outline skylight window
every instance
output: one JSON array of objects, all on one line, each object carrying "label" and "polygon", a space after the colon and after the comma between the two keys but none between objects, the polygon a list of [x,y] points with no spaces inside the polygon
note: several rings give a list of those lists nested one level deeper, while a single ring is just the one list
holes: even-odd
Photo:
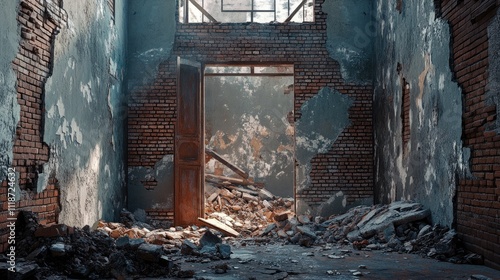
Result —
[{"label": "skylight window", "polygon": [[314,0],[179,0],[179,21],[185,23],[218,22],[231,22],[235,23],[242,22],[257,22],[261,23],[280,22],[314,22]]}]

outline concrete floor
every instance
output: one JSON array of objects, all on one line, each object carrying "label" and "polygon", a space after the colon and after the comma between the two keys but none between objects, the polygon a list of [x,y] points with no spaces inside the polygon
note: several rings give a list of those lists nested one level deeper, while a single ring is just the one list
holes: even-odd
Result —
[{"label": "concrete floor", "polygon": [[[417,255],[393,253],[385,253],[381,251],[359,251],[336,247],[316,247],[308,248],[292,245],[275,245],[257,246],[253,245],[241,247],[232,246],[233,253],[230,260],[199,262],[186,262],[182,264],[182,270],[193,270],[195,274],[194,279],[289,279],[417,279],[468,279],[475,275],[480,275],[495,279],[500,279],[500,271],[483,266],[454,264],[421,257]],[[229,267],[226,273],[218,274],[215,267],[225,264]],[[359,276],[355,276],[356,271],[363,274]]]}]

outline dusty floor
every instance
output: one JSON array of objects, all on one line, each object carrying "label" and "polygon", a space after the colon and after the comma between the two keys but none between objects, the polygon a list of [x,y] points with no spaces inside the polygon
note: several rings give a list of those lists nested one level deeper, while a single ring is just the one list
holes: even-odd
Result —
[{"label": "dusty floor", "polygon": [[[230,260],[212,261],[204,263],[200,262],[183,262],[182,270],[193,270],[195,274],[192,279],[307,279],[489,279],[500,279],[500,271],[483,266],[475,265],[461,265],[438,261],[433,259],[426,259],[417,255],[393,253],[385,253],[381,251],[359,251],[336,247],[315,247],[307,248],[294,245],[271,245],[261,246],[254,245],[241,247],[232,246],[233,253]],[[222,274],[226,263],[228,270]],[[357,272],[363,274],[357,276]],[[485,278],[480,278],[481,274]]]}]

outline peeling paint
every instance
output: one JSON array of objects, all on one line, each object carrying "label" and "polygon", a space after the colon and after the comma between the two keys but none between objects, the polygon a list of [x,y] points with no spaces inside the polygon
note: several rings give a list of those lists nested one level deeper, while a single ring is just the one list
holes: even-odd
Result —
[{"label": "peeling paint", "polygon": [[0,178],[7,178],[7,168],[10,167],[13,159],[13,150],[15,130],[20,118],[20,107],[17,101],[17,93],[16,84],[17,76],[12,67],[12,62],[15,58],[18,51],[20,37],[20,31],[17,24],[17,14],[18,1],[3,1],[0,11],[0,17],[2,20],[2,26],[0,29],[0,38],[2,38],[2,48],[0,52]]},{"label": "peeling paint", "polygon": [[[130,195],[128,205],[128,209],[133,212],[138,209],[153,209],[157,208],[164,209],[172,209],[174,204],[173,200],[174,188],[174,176],[173,155],[165,155],[161,160],[157,162],[153,168],[139,167],[129,167],[128,172],[128,191]],[[150,190],[146,189],[141,182],[145,180],[153,181],[157,181],[157,186]]]},{"label": "peeling paint", "polygon": [[92,94],[91,87],[92,89],[91,82],[90,80],[87,84],[80,83],[80,90],[84,98],[85,99],[86,99],[88,103],[92,102]]},{"label": "peeling paint", "polygon": [[[423,70],[419,76],[418,80],[419,90],[419,95],[417,96],[416,103],[419,110],[419,112],[423,112],[422,101],[424,93],[424,86],[425,80],[428,74],[432,67],[430,60],[430,55],[426,52],[424,56],[425,65]],[[422,119],[420,117],[420,123],[422,123]],[[418,115],[421,116],[421,114]]]},{"label": "peeling paint", "polygon": [[149,83],[157,74],[158,65],[169,58],[173,47],[176,22],[177,1],[151,0],[135,0],[133,1],[128,1],[127,26],[128,41],[127,50],[129,54],[127,67],[128,75],[128,87],[130,91],[135,87]]},{"label": "peeling paint", "polygon": [[[344,129],[350,125],[349,114],[349,110],[353,103],[351,98],[331,88],[322,88],[320,92],[302,105],[301,110],[301,117],[296,123],[296,158],[297,162],[296,171],[296,188],[298,193],[308,188],[310,184],[311,160],[317,155],[321,153],[326,153],[330,149]],[[315,212],[318,211],[323,213],[322,207],[315,209],[304,201],[297,199],[297,213]],[[325,203],[329,206],[335,199],[331,198],[332,201]],[[338,207],[333,208],[340,212]]]},{"label": "peeling paint", "polygon": [[41,191],[45,188],[49,178],[54,177],[58,180],[60,187],[61,212],[59,218],[59,222],[77,226],[91,225],[99,219],[114,220],[118,218],[120,209],[125,206],[126,195],[125,182],[125,147],[123,137],[125,112],[120,104],[125,104],[126,95],[122,94],[124,76],[120,73],[112,74],[109,62],[113,61],[116,65],[116,69],[125,69],[125,21],[126,1],[118,0],[115,3],[115,25],[111,25],[111,15],[104,1],[65,1],[64,8],[68,15],[68,24],[62,27],[54,42],[54,57],[52,74],[45,85],[45,104],[46,108],[43,140],[49,147],[50,153],[49,162],[43,165],[37,184],[37,190]]},{"label": "peeling paint", "polygon": [[373,79],[373,45],[376,33],[375,19],[372,14],[373,6],[372,1],[368,0],[353,1],[349,0],[330,0],[324,2],[322,9],[327,15],[327,42],[326,46],[329,53],[330,57],[339,62],[343,79],[349,82],[364,83],[371,83]]},{"label": "peeling paint", "polygon": [[296,139],[297,159],[300,164],[307,164],[317,153],[326,153],[330,148],[342,131],[346,127],[350,124],[348,111],[353,102],[352,99],[331,88],[322,88],[320,92],[301,106],[302,117],[296,122]]},{"label": "peeling paint", "polygon": [[72,119],[71,124],[71,139],[79,144],[82,144],[83,140],[83,136],[81,130],[80,132],[80,128],[76,122],[75,119]]},{"label": "peeling paint", "polygon": [[[449,62],[450,52],[450,32],[447,22],[435,16],[433,3],[424,1],[404,1],[404,13],[394,10],[393,4],[382,0],[377,0],[377,33],[375,47],[377,69],[375,82],[374,103],[375,152],[375,202],[389,203],[396,200],[411,198],[420,202],[432,211],[434,222],[450,226],[453,221],[453,202],[456,191],[457,178],[466,172],[465,151],[462,147],[461,137],[462,131],[462,101],[461,90],[453,80]],[[401,118],[402,102],[402,77],[410,86],[410,139],[405,151],[402,141],[402,122]],[[396,66],[401,64],[401,70]]]}]

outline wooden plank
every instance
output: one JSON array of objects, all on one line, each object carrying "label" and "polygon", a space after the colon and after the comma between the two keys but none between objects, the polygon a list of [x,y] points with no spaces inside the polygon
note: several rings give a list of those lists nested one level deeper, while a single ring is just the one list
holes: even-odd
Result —
[{"label": "wooden plank", "polygon": [[217,20],[211,15],[200,5],[194,0],[189,0],[190,4],[191,3],[198,9],[212,22],[217,22]]},{"label": "wooden plank", "polygon": [[234,178],[230,177],[213,175],[214,174],[206,174],[205,177],[205,181],[212,182],[218,184],[222,184],[225,182],[229,182],[233,184],[244,185],[251,185],[255,183],[251,180]]},{"label": "wooden plank", "polygon": [[249,174],[241,169],[235,165],[231,163],[225,159],[220,155],[214,151],[209,149],[205,149],[206,154],[208,154],[226,166],[239,175],[245,179],[247,179],[249,178]]},{"label": "wooden plank", "polygon": [[229,185],[230,186],[222,186],[224,187],[231,190],[235,190],[239,191],[243,193],[247,193],[255,196],[258,196],[259,194],[258,192],[250,190],[240,187],[233,186]]},{"label": "wooden plank", "polygon": [[304,6],[307,1],[308,0],[303,0],[299,5],[289,16],[285,21],[286,22],[290,22],[291,20],[297,13],[300,9],[301,8]]},{"label": "wooden plank", "polygon": [[210,219],[198,218],[198,220],[210,227],[211,227],[227,235],[233,236],[234,237],[238,237],[240,234],[236,231],[230,227],[215,219],[211,218]]}]

